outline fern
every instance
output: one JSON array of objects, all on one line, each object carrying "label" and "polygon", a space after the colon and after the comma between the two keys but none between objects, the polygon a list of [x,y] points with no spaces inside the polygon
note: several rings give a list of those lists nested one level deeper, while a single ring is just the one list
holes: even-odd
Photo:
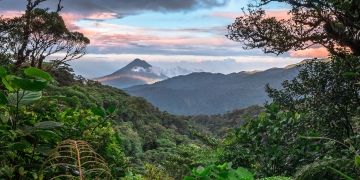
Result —
[{"label": "fern", "polygon": [[111,179],[111,174],[108,166],[104,159],[94,151],[88,143],[84,141],[66,140],[58,145],[53,151],[45,162],[43,166],[43,174],[46,179],[77,179],[81,180],[90,179]]},{"label": "fern", "polygon": [[[297,180],[304,180],[317,178],[320,179],[327,179],[331,177],[333,178],[336,177],[336,179],[353,179],[348,175],[346,175],[346,173],[350,173],[352,168],[353,168],[353,163],[351,160],[345,159],[334,159],[330,160],[320,160],[316,162],[307,165],[303,167],[296,173],[295,178]],[[350,169],[350,172],[346,172],[346,170],[349,171]]]}]

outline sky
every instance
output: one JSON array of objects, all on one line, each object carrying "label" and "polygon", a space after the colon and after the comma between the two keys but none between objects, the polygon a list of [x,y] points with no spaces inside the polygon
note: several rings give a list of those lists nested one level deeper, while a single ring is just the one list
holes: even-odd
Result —
[{"label": "sky", "polygon": [[[315,57],[325,57],[328,53],[321,48],[315,48],[294,52],[290,52],[280,56],[265,54],[260,49],[244,50],[241,43],[231,41],[226,38],[227,31],[226,26],[232,23],[236,17],[242,15],[242,8],[255,0],[63,0],[64,9],[61,13],[69,29],[81,32],[87,36],[91,42],[85,56],[78,60],[71,62],[75,72],[88,78],[92,78],[108,74],[120,68],[136,58],[143,59],[155,66],[168,69],[180,67],[195,71],[206,71],[225,74],[242,71],[263,70],[274,67],[283,67],[287,65],[296,63],[304,59]],[[25,0],[0,0],[0,14],[7,18],[19,15],[25,7]],[[280,19],[288,17],[287,11],[288,7],[282,4],[271,4],[265,8],[269,15]],[[56,9],[57,0],[48,0],[43,6]]]}]

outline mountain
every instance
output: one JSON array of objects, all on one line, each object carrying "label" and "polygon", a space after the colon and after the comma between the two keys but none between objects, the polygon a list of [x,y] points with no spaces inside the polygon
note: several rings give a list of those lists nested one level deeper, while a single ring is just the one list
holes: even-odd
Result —
[{"label": "mountain", "polygon": [[119,70],[109,75],[94,79],[95,80],[100,82],[104,84],[119,88],[121,89],[137,85],[149,84],[169,78],[160,71],[159,71],[154,68],[149,64],[146,61],[138,59],[135,59],[127,65]]},{"label": "mountain", "polygon": [[136,86],[125,89],[131,95],[143,97],[162,110],[175,114],[182,115],[195,115],[204,114],[209,115],[216,114],[220,114],[240,108],[244,108],[249,106],[262,104],[269,100],[265,91],[265,86],[268,82],[272,87],[279,88],[284,80],[293,79],[298,73],[299,69],[295,66],[291,66],[284,68],[274,68],[263,71],[242,72],[229,74],[229,75],[200,72],[171,78],[149,85],[144,85]]}]

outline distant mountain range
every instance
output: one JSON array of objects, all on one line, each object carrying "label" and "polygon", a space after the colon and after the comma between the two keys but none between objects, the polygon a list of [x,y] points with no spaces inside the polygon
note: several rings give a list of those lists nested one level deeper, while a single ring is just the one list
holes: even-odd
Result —
[{"label": "distant mountain range", "polygon": [[98,81],[104,84],[119,88],[121,89],[137,85],[149,84],[169,78],[158,69],[153,67],[145,61],[140,59],[136,59],[124,67],[117,71],[109,75],[103,76],[104,77],[95,78],[94,80]]},{"label": "distant mountain range", "polygon": [[182,76],[178,76],[148,85],[144,85],[136,86],[125,89],[125,91],[134,96],[138,96],[143,97],[153,104],[161,109],[174,114],[185,115],[192,115],[207,114],[207,115],[224,113],[235,109],[244,108],[249,106],[262,104],[269,100],[264,88],[267,83],[276,88],[280,88],[283,81],[293,79],[298,73],[298,68],[295,66],[289,66],[285,68],[273,68],[265,71],[243,72],[228,74],[229,75],[201,72]]},{"label": "distant mountain range", "polygon": [[[173,73],[170,68],[166,71],[152,66],[144,60],[136,59],[125,67],[109,75],[95,79],[102,83],[123,89],[128,93],[134,96],[143,97],[161,110],[180,115],[198,115],[203,114],[207,115],[220,114],[254,105],[260,105],[269,100],[265,91],[265,86],[268,82],[271,87],[280,88],[283,81],[292,79],[297,75],[299,70],[297,66],[291,65],[284,68],[274,68],[263,71],[241,72],[237,73],[227,74],[200,72],[191,73],[191,71],[179,67],[175,68]],[[168,78],[171,74],[188,74]]]}]

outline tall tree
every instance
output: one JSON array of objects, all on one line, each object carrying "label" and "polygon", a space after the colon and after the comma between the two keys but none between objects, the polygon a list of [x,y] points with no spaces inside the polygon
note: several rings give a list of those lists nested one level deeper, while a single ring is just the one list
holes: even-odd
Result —
[{"label": "tall tree", "polygon": [[16,68],[26,64],[34,67],[43,68],[43,62],[46,61],[52,62],[52,67],[57,67],[68,61],[80,58],[86,53],[86,46],[91,42],[84,35],[78,32],[73,32],[68,29],[59,13],[62,9],[61,0],[59,2],[56,11],[50,12],[48,8],[45,9],[37,8],[40,4],[47,0],[27,0],[26,12],[21,17],[7,18],[0,18],[0,52],[10,54],[14,62]]},{"label": "tall tree", "polygon": [[[312,46],[324,46],[332,55],[342,55],[349,53],[358,56],[360,55],[360,1],[356,0],[257,0],[257,4],[249,5],[248,10],[243,16],[237,18],[234,23],[228,26],[228,33],[227,37],[232,40],[244,43],[244,48],[262,48],[265,53],[270,53],[281,54],[291,50],[302,50]],[[262,7],[272,2],[285,3],[291,7],[288,12],[289,18],[283,19],[277,19],[274,17],[268,17]]]}]

